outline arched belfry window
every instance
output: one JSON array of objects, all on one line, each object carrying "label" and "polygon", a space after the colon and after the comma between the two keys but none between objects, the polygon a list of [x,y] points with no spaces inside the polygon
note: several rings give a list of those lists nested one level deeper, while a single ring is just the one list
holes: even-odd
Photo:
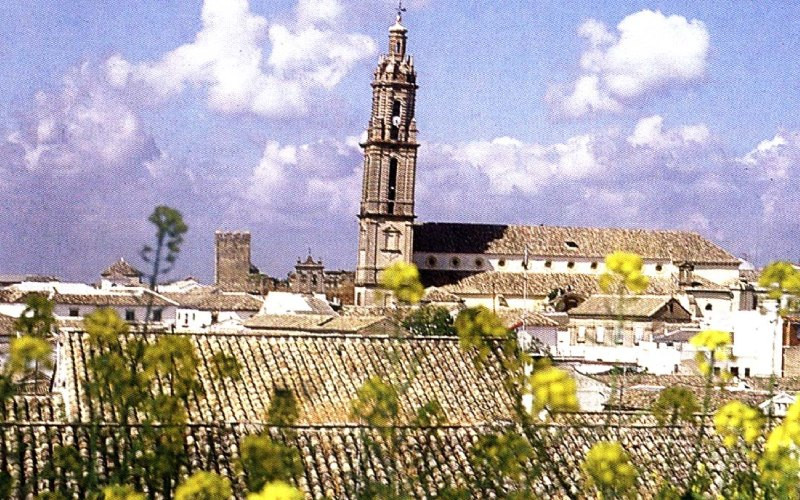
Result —
[{"label": "arched belfry window", "polygon": [[394,201],[396,200],[397,190],[397,179],[398,161],[395,157],[390,159],[389,173],[387,197],[388,201],[387,207],[387,211],[390,215],[394,213]]},{"label": "arched belfry window", "polygon": [[392,140],[397,140],[399,137],[400,115],[401,111],[401,103],[398,99],[393,102],[392,113],[392,122],[390,136]]}]

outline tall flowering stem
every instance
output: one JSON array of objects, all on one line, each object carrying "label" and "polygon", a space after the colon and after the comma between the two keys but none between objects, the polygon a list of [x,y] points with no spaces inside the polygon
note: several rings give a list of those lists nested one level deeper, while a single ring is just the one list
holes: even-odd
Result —
[{"label": "tall flowering stem", "polygon": [[716,363],[728,359],[730,355],[731,336],[729,332],[714,330],[704,330],[692,337],[689,342],[698,349],[696,356],[699,370],[705,379],[701,418],[697,439],[694,444],[694,451],[690,469],[690,477],[688,487],[691,491],[698,479],[697,471],[701,450],[706,437],[706,429],[711,400],[711,393],[713,388]]},{"label": "tall flowering stem", "polygon": [[[606,271],[598,277],[598,285],[604,293],[616,295],[618,300],[616,313],[617,317],[617,328],[620,333],[624,332],[625,300],[628,295],[644,293],[649,285],[649,278],[643,274],[643,259],[638,254],[622,251],[616,251],[606,256],[605,263]],[[606,421],[606,428],[608,426],[617,386],[616,374],[613,374],[611,386],[611,394],[608,406],[609,410]],[[619,390],[619,399],[623,400],[623,391]]]}]

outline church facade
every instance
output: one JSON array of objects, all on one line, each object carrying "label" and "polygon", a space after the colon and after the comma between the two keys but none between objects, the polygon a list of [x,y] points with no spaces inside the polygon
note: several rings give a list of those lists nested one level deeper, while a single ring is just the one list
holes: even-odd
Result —
[{"label": "church facade", "polygon": [[741,260],[697,233],[681,231],[605,228],[501,225],[431,222],[419,223],[415,221],[414,196],[418,144],[416,122],[414,117],[417,82],[413,59],[407,52],[408,33],[399,14],[395,24],[389,28],[389,51],[380,57],[372,84],[372,111],[364,144],[364,175],[359,217],[359,238],[355,296],[356,305],[385,305],[393,300],[379,290],[379,273],[397,261],[417,264],[425,287],[441,287],[465,300],[468,305],[495,305],[500,298],[509,307],[537,308],[555,290],[576,292],[585,297],[597,292],[597,276],[604,271],[604,256],[618,249],[640,254],[645,262],[644,272],[651,277],[651,294],[669,294],[695,287],[723,291],[727,298],[739,288]]}]

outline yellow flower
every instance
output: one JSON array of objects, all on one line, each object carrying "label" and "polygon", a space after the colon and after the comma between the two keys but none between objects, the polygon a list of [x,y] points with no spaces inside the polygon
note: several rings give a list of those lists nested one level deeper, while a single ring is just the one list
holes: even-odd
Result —
[{"label": "yellow flower", "polygon": [[759,410],[749,406],[737,400],[734,400],[721,407],[714,416],[714,423],[717,433],[721,435],[727,448],[732,448],[741,436],[748,445],[754,443],[761,433],[763,425],[763,416]]},{"label": "yellow flower", "polygon": [[478,306],[462,310],[457,317],[454,323],[454,327],[458,336],[461,348],[467,350],[474,350],[481,361],[486,360],[491,352],[492,346],[486,338],[497,338],[504,339],[509,338],[510,333],[501,320],[495,313],[483,306]]},{"label": "yellow flower", "polygon": [[396,262],[382,272],[380,279],[380,283],[382,288],[393,291],[399,301],[411,304],[418,303],[421,299],[424,293],[424,289],[420,281],[417,267],[413,264],[401,262]]},{"label": "yellow flower", "polygon": [[49,342],[43,339],[25,335],[11,339],[8,365],[7,370],[11,373],[16,373],[20,372],[33,363],[39,363],[44,367],[48,367],[51,363],[50,358],[51,348]]},{"label": "yellow flower", "polygon": [[252,493],[247,496],[247,500],[303,500],[303,493],[298,489],[282,481],[275,481],[265,485],[261,492],[257,493]]},{"label": "yellow flower", "polygon": [[576,382],[566,371],[550,366],[534,370],[530,378],[530,384],[534,399],[534,411],[538,412],[545,408],[553,412],[579,411],[579,407],[576,392]]},{"label": "yellow flower", "polygon": [[704,348],[712,351],[730,346],[731,342],[731,336],[729,332],[717,330],[703,330],[690,339],[690,343],[695,346],[700,348]]},{"label": "yellow flower", "polygon": [[645,291],[649,284],[649,278],[642,273],[643,262],[641,256],[628,252],[619,251],[609,254],[606,258],[606,268],[608,272],[602,274],[599,278],[598,283],[601,289],[607,293],[614,292],[617,284],[623,284],[630,292],[637,293],[641,293]]},{"label": "yellow flower", "polygon": [[132,486],[126,485],[111,485],[103,488],[103,497],[107,500],[145,500],[145,495],[134,490]]},{"label": "yellow flower", "polygon": [[631,292],[638,293],[643,293],[647,288],[649,284],[649,278],[638,271],[636,271],[631,273],[625,277],[625,285]]},{"label": "yellow flower", "polygon": [[605,260],[606,266],[610,271],[625,275],[629,274],[636,271],[641,271],[643,265],[643,261],[641,257],[634,253],[621,251],[617,251],[608,255]]},{"label": "yellow flower", "polygon": [[206,471],[199,471],[189,477],[176,489],[174,500],[203,500],[207,499],[224,500],[228,500],[233,496],[230,481],[218,474]]},{"label": "yellow flower", "polygon": [[592,483],[602,492],[610,492],[614,494],[623,494],[634,486],[638,474],[631,462],[629,455],[618,442],[601,441],[594,444],[588,452],[582,465],[582,469],[587,475]]}]

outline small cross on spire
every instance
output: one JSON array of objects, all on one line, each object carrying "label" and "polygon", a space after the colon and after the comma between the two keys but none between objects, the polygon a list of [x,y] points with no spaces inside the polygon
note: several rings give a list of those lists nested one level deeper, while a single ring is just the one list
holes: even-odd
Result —
[{"label": "small cross on spire", "polygon": [[402,13],[407,11],[405,10],[407,10],[404,6],[403,8],[403,4],[402,0],[398,0],[397,15],[397,21],[398,23],[402,21]]}]

